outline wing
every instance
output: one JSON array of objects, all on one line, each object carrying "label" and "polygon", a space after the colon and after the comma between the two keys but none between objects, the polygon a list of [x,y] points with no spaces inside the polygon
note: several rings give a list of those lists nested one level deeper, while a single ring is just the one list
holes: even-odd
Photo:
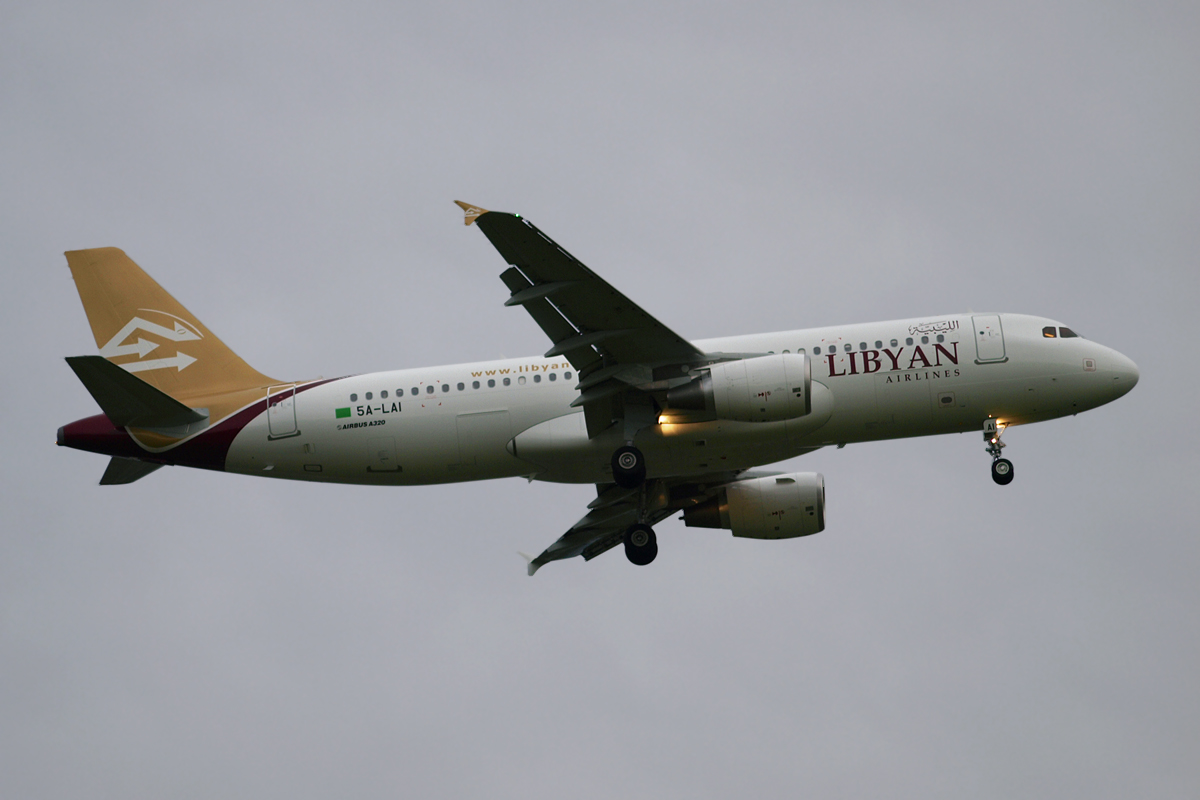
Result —
[{"label": "wing", "polygon": [[639,387],[673,376],[680,366],[702,362],[705,354],[639,307],[519,215],[489,211],[457,201],[466,213],[466,225],[476,223],[510,266],[500,275],[511,294],[505,305],[523,306],[554,343],[545,357],[563,356],[573,365],[581,378],[577,387],[581,393],[572,405],[584,407],[589,436],[593,437],[627,415],[653,419],[653,402]]},{"label": "wing", "polygon": [[779,474],[757,470],[716,472],[697,476],[651,480],[643,489],[625,489],[613,484],[597,484],[597,499],[588,505],[589,511],[564,534],[535,558],[528,558],[528,573],[531,577],[540,567],[549,562],[579,556],[589,560],[622,543],[625,530],[639,521],[653,526],[672,514],[702,502],[722,486],[740,480]]},{"label": "wing", "polygon": [[[624,489],[614,484],[597,484],[597,499],[589,504],[589,512],[538,556],[529,560],[528,573],[531,577],[542,566],[551,561],[581,556],[588,561],[621,543],[626,529],[639,521],[639,510],[643,500],[641,489]],[[685,481],[657,480],[648,495],[658,502],[642,513],[642,521],[652,526],[695,500],[671,502],[672,485],[681,484]],[[734,477],[731,472],[717,481],[714,485],[727,482]],[[698,487],[699,495],[703,497],[703,487]]]}]

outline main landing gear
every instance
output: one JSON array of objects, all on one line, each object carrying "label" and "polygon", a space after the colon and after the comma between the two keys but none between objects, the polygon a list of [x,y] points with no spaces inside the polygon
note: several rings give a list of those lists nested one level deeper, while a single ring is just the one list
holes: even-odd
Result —
[{"label": "main landing gear", "polygon": [[611,465],[614,482],[620,487],[628,489],[638,488],[644,483],[646,476],[646,466],[645,457],[637,447],[630,445],[626,445],[617,449],[612,457]]},{"label": "main landing gear", "polygon": [[633,564],[641,566],[647,565],[654,560],[658,552],[656,536],[651,526],[641,523],[629,526],[624,535],[624,545],[627,558]]},{"label": "main landing gear", "polygon": [[623,538],[626,556],[631,563],[641,566],[650,564],[658,554],[657,539],[652,527],[644,522],[647,502],[646,466],[645,457],[639,449],[630,443],[617,449],[612,458],[612,471],[614,482],[623,489],[638,489],[638,516],[639,522],[626,529]]},{"label": "main landing gear", "polygon": [[638,431],[654,424],[657,417],[657,409],[650,400],[638,402],[627,402],[625,407],[624,430],[626,443],[615,451],[611,460],[613,481],[622,489],[638,489],[638,507],[637,522],[626,529],[623,536],[625,552],[629,561],[638,566],[649,565],[656,557],[658,552],[657,539],[652,527],[646,523],[648,486],[646,482],[647,472],[645,456],[633,443]]},{"label": "main landing gear", "polygon": [[1012,482],[1014,475],[1014,470],[1011,461],[1001,457],[1001,451],[1006,445],[1000,439],[1004,430],[1004,426],[999,425],[997,420],[990,418],[985,421],[983,433],[986,446],[985,450],[993,457],[991,472],[993,480],[1000,485],[1006,485]]}]

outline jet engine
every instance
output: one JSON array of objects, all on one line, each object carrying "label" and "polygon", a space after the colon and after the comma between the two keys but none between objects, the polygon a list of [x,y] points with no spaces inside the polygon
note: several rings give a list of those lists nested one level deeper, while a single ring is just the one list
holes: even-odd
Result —
[{"label": "jet engine", "polygon": [[749,422],[774,422],[806,416],[812,411],[811,388],[811,364],[806,354],[779,354],[713,364],[701,375],[691,382],[667,392],[667,406],[674,409],[706,411],[721,419]]},{"label": "jet engine", "polygon": [[729,529],[737,537],[768,539],[794,538],[820,532],[825,528],[824,511],[825,496],[823,475],[816,473],[793,473],[739,481],[720,488],[716,496],[683,511],[686,526]]}]

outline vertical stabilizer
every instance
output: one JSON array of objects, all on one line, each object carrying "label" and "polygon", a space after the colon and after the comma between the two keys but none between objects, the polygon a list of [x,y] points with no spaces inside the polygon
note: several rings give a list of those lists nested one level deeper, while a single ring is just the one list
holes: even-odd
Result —
[{"label": "vertical stabilizer", "polygon": [[260,388],[279,383],[250,367],[117,247],[72,251],[65,253],[101,355],[164,393],[181,401]]}]

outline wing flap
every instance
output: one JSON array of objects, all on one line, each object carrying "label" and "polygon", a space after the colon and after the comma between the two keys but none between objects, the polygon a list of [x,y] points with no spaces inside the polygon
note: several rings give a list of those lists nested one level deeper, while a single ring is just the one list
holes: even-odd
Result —
[{"label": "wing flap", "polygon": [[[511,297],[525,296],[520,303],[553,342],[557,343],[566,341],[579,334],[571,324],[551,303],[546,297],[534,297],[532,292],[543,287],[536,287],[515,267],[511,267],[499,276],[512,293]],[[598,368],[602,362],[599,354],[590,347],[586,346],[577,349],[563,351],[562,354],[580,374]]]}]

